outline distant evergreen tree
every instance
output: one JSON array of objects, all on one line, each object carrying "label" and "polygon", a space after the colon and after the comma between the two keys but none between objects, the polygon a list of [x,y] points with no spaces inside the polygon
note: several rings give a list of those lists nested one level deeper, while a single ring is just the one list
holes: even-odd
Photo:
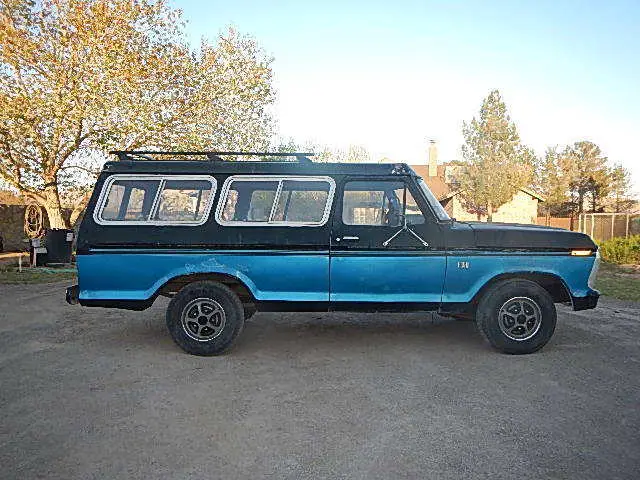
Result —
[{"label": "distant evergreen tree", "polygon": [[515,125],[508,115],[506,106],[497,90],[493,90],[483,102],[478,119],[474,117],[470,123],[464,123],[463,130],[465,142],[462,148],[463,157],[466,162],[458,177],[459,187],[463,190],[462,194],[467,207],[479,216],[487,215],[488,222],[492,220],[492,215],[500,206],[509,201],[520,188],[530,185],[533,179],[535,156],[530,149],[522,145]]}]

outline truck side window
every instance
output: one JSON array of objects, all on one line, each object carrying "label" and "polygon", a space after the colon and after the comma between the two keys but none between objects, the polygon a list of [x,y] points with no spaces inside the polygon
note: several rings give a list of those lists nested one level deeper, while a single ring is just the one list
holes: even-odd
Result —
[{"label": "truck side window", "polygon": [[[409,225],[416,225],[425,223],[425,218],[420,208],[408,189],[407,187],[406,196],[406,208],[405,213],[408,226]],[[402,205],[403,199],[403,189],[401,188],[394,191],[397,197]]]},{"label": "truck side window", "polygon": [[[402,220],[405,185],[403,181],[353,181],[346,183],[344,190],[342,218],[345,225],[353,225],[386,226],[396,227],[402,225]],[[424,217],[408,188],[406,194],[406,207],[407,223],[412,224],[424,223]]]},{"label": "truck side window", "polygon": [[216,215],[217,221],[224,225],[244,226],[257,224],[288,226],[319,226],[325,224],[329,216],[332,198],[335,190],[335,182],[329,177],[296,177],[292,176],[280,177],[273,176],[257,178],[249,176],[236,176],[228,178],[224,185]]},{"label": "truck side window", "polygon": [[206,213],[211,193],[211,182],[202,180],[167,180],[164,184],[158,200],[158,205],[153,219],[172,222],[200,221]]},{"label": "truck side window", "polygon": [[278,187],[278,181],[272,181],[234,180],[230,185],[225,199],[221,217],[223,221],[232,222],[268,222]]},{"label": "truck side window", "polygon": [[198,225],[204,223],[208,217],[216,187],[215,178],[203,175],[181,176],[151,176],[124,174],[111,176],[105,184],[94,213],[94,219],[98,224],[111,225],[143,224],[154,225]]},{"label": "truck side window", "polygon": [[329,192],[330,186],[327,182],[321,181],[284,181],[279,200],[274,215],[274,221],[318,222],[322,219]]},{"label": "truck side window", "polygon": [[146,220],[150,214],[160,181],[144,180],[116,180],[111,185],[107,197],[105,205],[101,213],[102,219],[107,221],[128,220]]}]

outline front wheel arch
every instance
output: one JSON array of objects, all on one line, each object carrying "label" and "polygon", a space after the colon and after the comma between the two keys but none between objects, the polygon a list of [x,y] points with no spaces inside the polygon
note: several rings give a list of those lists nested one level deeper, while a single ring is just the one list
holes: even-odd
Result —
[{"label": "front wheel arch", "polygon": [[568,287],[562,278],[555,274],[544,272],[510,272],[497,275],[485,283],[474,296],[471,303],[476,308],[480,300],[486,293],[489,290],[497,284],[505,280],[513,280],[517,279],[528,280],[536,283],[547,291],[555,303],[566,303],[572,306],[572,297]]}]

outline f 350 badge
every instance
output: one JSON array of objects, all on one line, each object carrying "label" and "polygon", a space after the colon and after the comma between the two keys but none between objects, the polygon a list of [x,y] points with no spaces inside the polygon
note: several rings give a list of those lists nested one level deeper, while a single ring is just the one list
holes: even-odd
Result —
[{"label": "f 350 badge", "polygon": [[468,269],[469,267],[469,262],[467,261],[458,261],[457,264],[458,268],[463,269]]}]

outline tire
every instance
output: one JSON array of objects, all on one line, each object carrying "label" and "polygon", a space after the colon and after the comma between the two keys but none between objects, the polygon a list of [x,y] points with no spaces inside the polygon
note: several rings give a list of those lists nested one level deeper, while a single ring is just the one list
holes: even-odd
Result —
[{"label": "tire", "polygon": [[525,279],[512,279],[499,282],[490,288],[483,296],[478,305],[476,316],[476,322],[480,331],[491,345],[499,351],[510,354],[527,354],[535,352],[540,349],[549,341],[553,334],[556,326],[557,316],[556,309],[552,298],[546,290],[536,283]]},{"label": "tire", "polygon": [[172,299],[167,310],[166,321],[169,332],[175,343],[187,353],[202,356],[209,356],[222,354],[229,349],[243,329],[244,323],[244,312],[242,304],[236,294],[228,286],[215,282],[194,282],[181,289]]}]

